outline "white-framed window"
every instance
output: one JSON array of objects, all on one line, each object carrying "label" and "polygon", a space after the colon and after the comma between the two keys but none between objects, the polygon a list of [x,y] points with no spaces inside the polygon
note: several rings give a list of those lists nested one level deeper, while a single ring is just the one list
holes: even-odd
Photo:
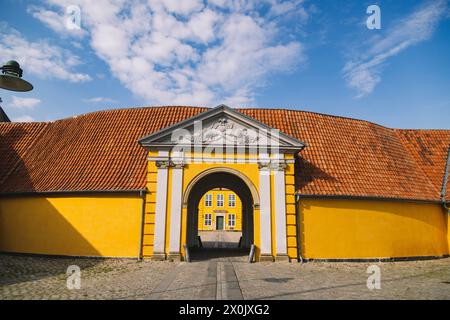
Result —
[{"label": "white-framed window", "polygon": [[234,214],[228,214],[228,226],[231,227],[235,227],[236,221],[236,215]]},{"label": "white-framed window", "polygon": [[208,207],[212,207],[212,194],[206,194],[205,199],[205,206]]},{"label": "white-framed window", "polygon": [[222,194],[217,194],[216,201],[217,208],[218,207],[223,207],[224,205],[224,195]]},{"label": "white-framed window", "polygon": [[229,194],[228,197],[228,206],[231,207],[235,207],[236,205],[236,195],[234,194]]},{"label": "white-framed window", "polygon": [[211,226],[212,224],[212,214],[205,214],[204,217],[204,225],[207,226]]}]

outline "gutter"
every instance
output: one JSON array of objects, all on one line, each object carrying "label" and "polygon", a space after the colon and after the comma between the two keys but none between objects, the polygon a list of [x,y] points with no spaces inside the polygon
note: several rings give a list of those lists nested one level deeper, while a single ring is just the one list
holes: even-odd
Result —
[{"label": "gutter", "polygon": [[446,210],[450,211],[450,208],[448,207],[446,199],[445,200],[447,190],[447,186],[450,170],[450,146],[449,146],[445,170],[442,186],[441,193],[441,201],[443,206]]},{"label": "gutter", "polygon": [[366,196],[344,195],[324,195],[310,194],[312,195],[301,194],[297,191],[295,195],[303,199],[317,199],[340,200],[367,200],[380,201],[403,202],[407,202],[425,203],[436,204],[442,202],[439,200],[415,199],[399,198],[395,198],[376,196]]},{"label": "gutter", "polygon": [[144,190],[140,189],[135,190],[74,190],[52,191],[42,191],[20,192],[6,192],[0,193],[0,197],[5,197],[26,196],[52,195],[79,194],[133,194],[140,193]]},{"label": "gutter", "polygon": [[143,258],[143,241],[144,235],[145,217],[145,213],[146,195],[147,191],[145,189],[140,191],[140,197],[142,198],[141,217],[141,225],[140,234],[139,249],[138,260],[142,260]]}]

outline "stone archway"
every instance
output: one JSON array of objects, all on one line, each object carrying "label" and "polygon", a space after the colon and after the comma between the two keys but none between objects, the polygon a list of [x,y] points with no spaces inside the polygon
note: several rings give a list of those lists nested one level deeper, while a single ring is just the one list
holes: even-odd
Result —
[{"label": "stone archway", "polygon": [[295,205],[295,180],[294,171],[295,155],[305,147],[304,143],[241,113],[222,105],[160,130],[138,141],[148,150],[148,158],[146,213],[143,219],[142,242],[144,256],[150,256],[154,259],[184,259],[184,244],[194,244],[198,227],[198,218],[193,213],[203,194],[212,189],[222,187],[234,191],[244,204],[243,241],[245,247],[255,244],[255,256],[257,261],[283,260],[297,258],[297,225]]},{"label": "stone archway", "polygon": [[187,209],[186,233],[186,244],[191,247],[197,245],[198,225],[198,208],[199,202],[203,195],[208,191],[215,188],[225,188],[234,191],[242,201],[242,240],[241,244],[243,248],[249,248],[254,242],[254,208],[259,206],[259,198],[256,189],[248,178],[240,172],[232,170],[228,168],[216,168],[206,171],[197,176],[189,185],[184,196],[184,205]]}]

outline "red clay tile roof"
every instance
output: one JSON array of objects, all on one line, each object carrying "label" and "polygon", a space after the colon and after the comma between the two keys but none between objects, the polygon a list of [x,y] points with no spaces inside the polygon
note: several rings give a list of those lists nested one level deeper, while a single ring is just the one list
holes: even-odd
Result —
[{"label": "red clay tile roof", "polygon": [[[418,164],[423,170],[427,176],[437,187],[441,192],[444,181],[443,180],[443,169],[445,170],[450,144],[449,130],[397,130],[397,132],[415,159]],[[450,200],[450,178],[447,182],[446,193],[445,199]]]},{"label": "red clay tile roof", "polygon": [[[436,155],[435,164],[432,168],[422,168],[422,156],[413,154],[410,150],[415,147],[407,140],[402,138],[402,130],[390,129],[365,121],[301,111],[252,109],[243,112],[259,120],[307,143],[308,147],[302,151],[296,168],[298,193],[304,195],[341,196],[374,197],[425,200],[437,201],[439,197],[444,174],[444,161],[443,146],[450,146],[450,130],[441,130],[442,135],[435,138],[440,142],[430,139],[424,142],[424,147],[431,153]],[[435,175],[426,175],[429,170],[435,170]]]},{"label": "red clay tile roof", "polygon": [[[296,165],[298,192],[303,195],[375,197],[438,201],[443,180],[447,149],[450,144],[450,130],[408,130],[390,129],[365,121],[301,111],[270,109],[238,109],[242,113],[307,143],[307,147],[301,153]],[[141,108],[101,111],[48,123],[0,123],[0,193],[74,191],[116,191],[137,190],[145,188],[146,172],[146,151],[137,143],[138,139],[207,110],[206,108],[188,107],[150,107]]]},{"label": "red clay tile roof", "polygon": [[4,122],[0,124],[0,186],[5,186],[4,182],[8,177],[19,174],[25,168],[21,167],[22,159],[26,157],[27,152],[31,150],[32,145],[37,141],[37,139],[47,124],[43,123],[16,123]]}]

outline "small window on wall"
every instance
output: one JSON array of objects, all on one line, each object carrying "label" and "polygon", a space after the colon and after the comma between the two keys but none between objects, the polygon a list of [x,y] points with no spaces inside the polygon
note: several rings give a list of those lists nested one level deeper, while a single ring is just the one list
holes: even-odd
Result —
[{"label": "small window on wall", "polygon": [[235,227],[235,220],[236,222],[235,218],[236,218],[235,214],[229,214],[228,217],[228,226],[231,227]]},{"label": "small window on wall", "polygon": [[212,194],[206,194],[205,199],[205,206],[208,207],[212,207]]},{"label": "small window on wall", "polygon": [[229,194],[228,197],[228,206],[231,207],[235,207],[236,205],[236,195],[234,194]]},{"label": "small window on wall", "polygon": [[217,194],[216,203],[217,201],[217,206],[219,207],[223,207],[224,205],[224,195],[222,194]]},{"label": "small window on wall", "polygon": [[204,225],[207,226],[211,226],[212,224],[212,214],[205,214],[204,219],[205,219],[204,221]]}]

